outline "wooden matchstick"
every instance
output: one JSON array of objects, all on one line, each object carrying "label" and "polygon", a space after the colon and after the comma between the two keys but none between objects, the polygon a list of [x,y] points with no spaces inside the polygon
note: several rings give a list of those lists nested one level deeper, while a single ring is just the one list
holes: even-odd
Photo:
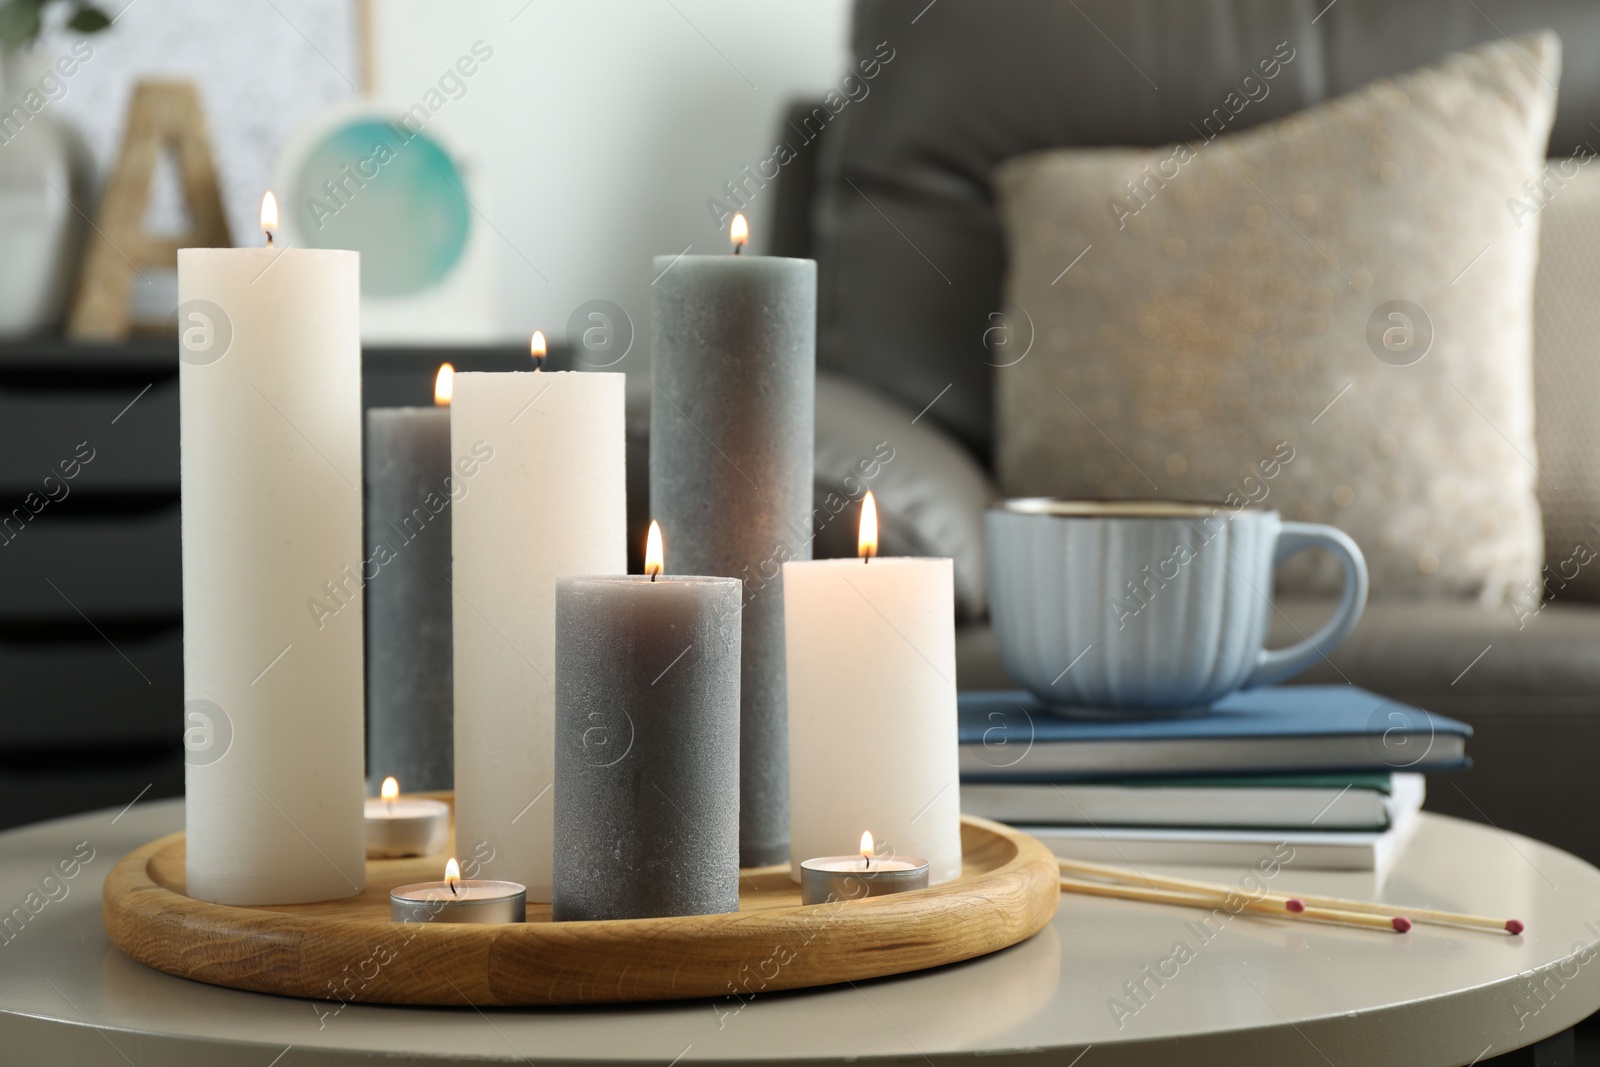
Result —
[{"label": "wooden matchstick", "polygon": [[1521,934],[1526,928],[1526,924],[1516,918],[1504,919],[1444,911],[1436,909],[1393,905],[1387,905],[1306,894],[1287,898],[1286,904],[1293,907],[1297,901],[1310,905],[1376,914],[1382,909],[1403,911],[1413,922],[1455,926],[1514,935]]},{"label": "wooden matchstick", "polygon": [[[1289,908],[1283,902],[1253,898],[1235,890],[1225,890],[1222,894],[1141,887],[1119,883],[1100,882],[1061,877],[1060,886],[1065,891],[1094,896],[1208,909],[1223,909],[1231,913],[1241,911],[1284,919],[1296,919],[1404,933],[1412,927],[1404,916],[1384,916],[1316,907]],[[1228,897],[1237,897],[1238,907],[1229,906]]]},{"label": "wooden matchstick", "polygon": [[[1390,917],[1398,911],[1414,922],[1448,925],[1519,935],[1527,926],[1518,919],[1504,919],[1425,908],[1416,908],[1310,894],[1275,893],[1269,891],[1266,896],[1258,899],[1279,901],[1291,910],[1306,906]],[[1060,859],[1059,864],[1063,871],[1103,878],[1127,885],[1149,885],[1174,890],[1212,894],[1238,892],[1237,888],[1201,881],[1128,871],[1122,868],[1083,861]]]}]

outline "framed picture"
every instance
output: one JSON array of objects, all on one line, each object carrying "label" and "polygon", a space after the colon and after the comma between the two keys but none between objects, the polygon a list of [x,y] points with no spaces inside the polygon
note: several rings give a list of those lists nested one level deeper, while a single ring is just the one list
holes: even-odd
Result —
[{"label": "framed picture", "polygon": [[485,224],[475,203],[482,194],[475,160],[428,121],[430,114],[425,107],[360,99],[335,105],[289,137],[280,154],[274,184],[278,188],[284,241],[291,246],[353,249],[361,253],[362,331],[364,340],[380,343],[471,342],[494,337],[493,288]]}]

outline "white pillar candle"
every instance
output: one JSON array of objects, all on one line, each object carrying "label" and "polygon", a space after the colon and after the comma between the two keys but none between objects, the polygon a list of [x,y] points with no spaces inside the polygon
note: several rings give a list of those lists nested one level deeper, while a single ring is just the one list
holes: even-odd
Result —
[{"label": "white pillar candle", "polygon": [[931,884],[952,880],[961,873],[954,622],[953,571],[951,559],[864,557],[784,563],[783,569],[787,662],[792,877],[799,882],[803,860],[845,852],[868,830],[879,843],[878,855],[926,858]]},{"label": "white pillar candle", "polygon": [[234,905],[303,903],[351,896],[364,886],[362,609],[360,597],[362,474],[358,254],[352,251],[264,248],[179,251],[182,539],[185,678],[187,893],[194,898]]},{"label": "white pillar candle", "polygon": [[509,373],[458,373],[452,402],[451,443],[457,465],[477,460],[468,493],[452,505],[456,841],[460,853],[485,856],[485,876],[525,884],[529,901],[550,902],[553,877],[555,601],[558,576],[626,573],[624,375],[612,373],[534,371]]}]

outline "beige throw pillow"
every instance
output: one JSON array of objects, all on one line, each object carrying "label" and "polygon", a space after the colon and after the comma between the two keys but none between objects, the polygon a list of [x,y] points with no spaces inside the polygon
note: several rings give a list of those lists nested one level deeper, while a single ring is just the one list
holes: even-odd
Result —
[{"label": "beige throw pillow", "polygon": [[[1560,42],[1545,33],[1483,46],[1251,130],[1164,149],[1059,150],[1008,161],[995,175],[1010,251],[1009,316],[1013,329],[1032,329],[1032,347],[1022,360],[997,370],[998,469],[1008,495],[1218,500],[1275,508],[1291,519],[1334,523],[1357,539],[1371,564],[1373,596],[1468,595],[1499,603],[1538,575],[1542,555],[1533,424],[1530,320],[1540,217],[1511,206],[1540,175],[1554,108]],[[1304,557],[1282,573],[1283,585],[1302,593],[1339,587],[1332,560]]]},{"label": "beige throw pillow", "polygon": [[1573,158],[1553,160],[1536,196],[1520,197],[1528,206],[1541,208],[1541,248],[1535,300],[1535,381],[1540,498],[1545,529],[1545,569],[1541,579],[1515,605],[1525,626],[1547,601],[1600,600],[1600,156],[1585,144]]}]

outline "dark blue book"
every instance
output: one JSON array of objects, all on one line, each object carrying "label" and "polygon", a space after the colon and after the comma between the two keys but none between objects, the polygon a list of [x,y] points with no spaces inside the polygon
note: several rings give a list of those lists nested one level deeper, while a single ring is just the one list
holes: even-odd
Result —
[{"label": "dark blue book", "polygon": [[962,692],[958,704],[960,768],[963,781],[1075,781],[1146,776],[1391,772],[1436,772],[1466,768],[1465,743],[1472,731],[1466,724],[1351,686],[1287,686],[1237,692],[1200,711],[1173,714],[1057,709],[1024,692]]}]

